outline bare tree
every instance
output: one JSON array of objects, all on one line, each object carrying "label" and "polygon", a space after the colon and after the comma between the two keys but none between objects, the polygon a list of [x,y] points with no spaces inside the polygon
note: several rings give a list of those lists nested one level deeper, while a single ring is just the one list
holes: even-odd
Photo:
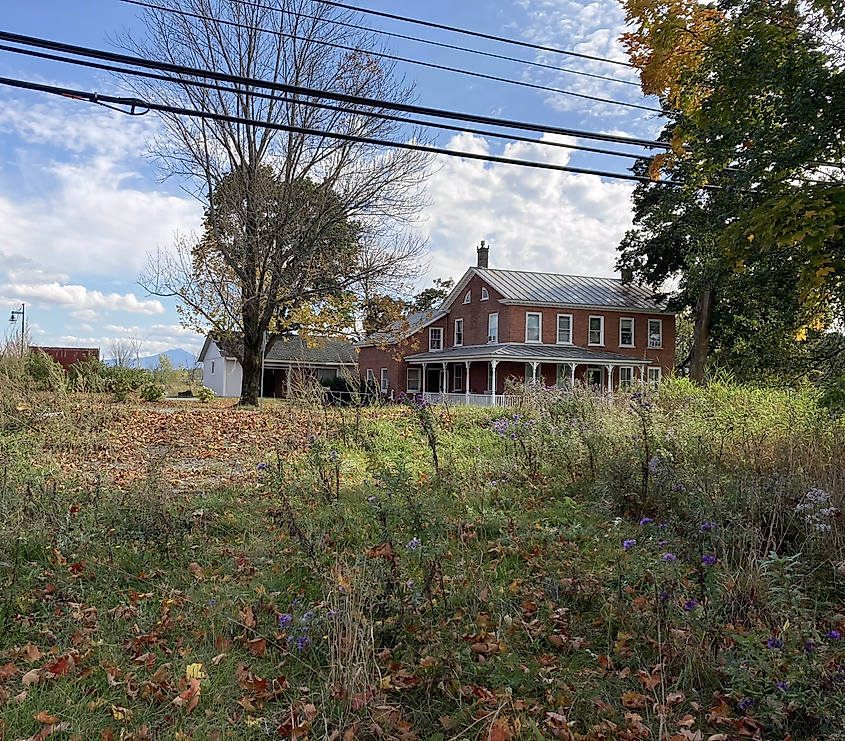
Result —
[{"label": "bare tree", "polygon": [[109,348],[109,357],[115,366],[122,368],[130,368],[139,365],[139,358],[140,346],[136,339],[132,338],[112,341]]},{"label": "bare tree", "polygon": [[[283,132],[255,124],[195,119],[162,113],[163,132],[152,145],[164,176],[178,176],[205,205],[204,234],[178,237],[175,251],[153,255],[141,283],[151,294],[177,297],[185,326],[213,334],[243,365],[242,404],[256,405],[259,391],[262,337],[295,328],[307,308],[321,314],[334,307],[346,318],[336,324],[349,325],[350,298],[402,291],[416,276],[424,244],[409,228],[426,202],[422,187],[430,170],[426,153],[388,149],[316,135]],[[161,6],[190,15],[146,8],[147,41],[123,37],[123,45],[144,57],[241,76],[392,101],[411,102],[414,89],[394,74],[393,65],[371,54],[377,43],[371,31],[332,24],[331,20],[353,20],[349,14],[314,0],[268,0],[253,5],[232,0],[161,0]],[[406,140],[422,136],[402,123],[371,118],[368,107],[344,104],[342,111],[309,106],[303,96],[283,96],[238,83],[231,92],[185,84],[129,82],[138,95],[159,102],[267,123],[373,138]]]}]

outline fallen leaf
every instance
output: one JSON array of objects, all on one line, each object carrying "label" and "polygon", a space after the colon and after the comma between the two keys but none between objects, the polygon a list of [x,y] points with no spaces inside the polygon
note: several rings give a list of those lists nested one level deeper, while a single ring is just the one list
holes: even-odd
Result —
[{"label": "fallen leaf", "polygon": [[641,709],[647,704],[648,698],[640,693],[632,692],[627,692],[622,695],[621,702],[624,707],[630,709]]},{"label": "fallen leaf", "polygon": [[203,663],[195,663],[189,664],[186,668],[186,677],[189,679],[201,679],[208,678],[203,669]]},{"label": "fallen leaf", "polygon": [[216,666],[220,666],[218,665],[229,655],[225,653],[220,653],[212,659],[212,664]]},{"label": "fallen leaf", "polygon": [[28,660],[30,663],[38,661],[43,658],[44,654],[39,648],[30,643],[28,643],[24,646],[23,650],[26,655]]},{"label": "fallen leaf", "polygon": [[19,671],[13,664],[9,663],[4,666],[0,667],[0,682],[5,680],[15,675]]},{"label": "fallen leaf", "polygon": [[263,638],[258,638],[247,641],[247,646],[250,652],[258,658],[262,658],[265,654],[267,641]]},{"label": "fallen leaf", "polygon": [[59,718],[50,714],[46,711],[42,711],[32,717],[39,722],[46,725],[50,725],[54,724],[58,722]]},{"label": "fallen leaf", "polygon": [[192,574],[197,581],[203,581],[204,577],[202,567],[196,562],[191,562],[187,568],[188,572]]},{"label": "fallen leaf", "polygon": [[24,686],[30,686],[37,683],[41,677],[41,669],[33,669],[25,674],[21,680]]},{"label": "fallen leaf", "polygon": [[482,602],[486,602],[490,599],[491,590],[489,585],[486,585],[481,591],[478,596],[479,600]]},{"label": "fallen leaf", "polygon": [[396,557],[395,552],[390,542],[385,542],[366,550],[367,557],[376,558],[381,558],[390,560]]},{"label": "fallen leaf", "polygon": [[73,664],[72,660],[66,656],[62,656],[53,664],[45,666],[44,670],[55,676],[62,676],[68,673]]},{"label": "fallen leaf", "polygon": [[673,706],[681,703],[686,697],[685,693],[679,691],[674,692],[670,693],[666,696],[666,705]]},{"label": "fallen leaf", "polygon": [[28,693],[27,689],[16,695],[13,699],[16,703],[21,704],[26,700]]},{"label": "fallen leaf", "polygon": [[728,741],[728,736],[723,733],[712,734],[706,741]]},{"label": "fallen leaf", "polygon": [[201,688],[201,683],[199,678],[193,678],[188,681],[190,681],[190,687],[175,698],[171,703],[176,707],[184,707],[186,712],[189,713],[198,705]]},{"label": "fallen leaf", "polygon": [[252,608],[250,605],[247,605],[246,609],[238,612],[241,623],[248,628],[252,628],[256,626],[256,622]]},{"label": "fallen leaf", "polygon": [[125,722],[129,722],[132,715],[132,711],[126,708],[116,706],[112,705],[110,709],[113,718],[118,721]]}]

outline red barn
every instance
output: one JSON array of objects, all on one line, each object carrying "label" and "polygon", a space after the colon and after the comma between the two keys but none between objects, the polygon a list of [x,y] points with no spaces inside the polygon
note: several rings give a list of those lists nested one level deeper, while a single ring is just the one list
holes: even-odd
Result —
[{"label": "red barn", "polygon": [[64,368],[66,371],[74,364],[85,361],[91,358],[99,361],[99,348],[81,348],[59,347],[45,347],[31,346],[30,350],[34,352],[42,352]]}]

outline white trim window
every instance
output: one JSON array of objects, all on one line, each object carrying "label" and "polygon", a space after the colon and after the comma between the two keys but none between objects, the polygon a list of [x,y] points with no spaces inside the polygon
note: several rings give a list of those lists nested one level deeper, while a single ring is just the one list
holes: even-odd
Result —
[{"label": "white trim window", "polygon": [[542,313],[538,312],[526,312],[526,320],[525,343],[542,343]]},{"label": "white trim window", "polygon": [[619,369],[620,385],[620,389],[627,389],[632,386],[634,377],[634,370],[632,366],[620,366]]},{"label": "white trim window", "polygon": [[499,340],[499,313],[492,313],[488,315],[488,343],[497,344]]},{"label": "white trim window", "polygon": [[408,392],[419,393],[421,389],[420,383],[421,377],[421,369],[417,367],[409,367],[407,371],[407,382],[406,387]]},{"label": "white trim window", "polygon": [[620,318],[620,323],[619,346],[622,347],[632,348],[635,346],[634,341],[634,318]]},{"label": "white trim window", "polygon": [[439,327],[431,327],[429,331],[429,351],[439,351],[443,349],[443,329]]},{"label": "white trim window", "polygon": [[463,366],[460,364],[454,364],[453,371],[453,391],[459,391],[463,390]]},{"label": "white trim window", "polygon": [[470,304],[472,297],[472,293],[470,289],[465,295],[463,302],[463,304]]},{"label": "white trim window", "polygon": [[372,369],[368,367],[366,374],[366,380],[368,384],[373,384],[374,382],[374,374]]},{"label": "white trim window", "polygon": [[654,349],[659,349],[663,347],[662,320],[656,319],[648,319],[648,347]]},{"label": "white trim window", "polygon": [[648,381],[649,385],[654,386],[658,386],[662,379],[662,368],[658,366],[649,366],[647,371],[648,375]]},{"label": "white trim window", "polygon": [[557,344],[561,344],[572,345],[572,338],[573,316],[570,314],[557,314]]},{"label": "white trim window", "polygon": [[486,287],[482,287],[481,290],[481,301],[485,301],[489,300],[489,293]]},{"label": "white trim window", "polygon": [[381,368],[381,389],[382,393],[387,393],[389,386],[388,372],[388,368]]},{"label": "white trim window", "polygon": [[559,388],[572,382],[572,374],[573,370],[571,365],[567,363],[568,364],[557,364],[556,371],[556,384]]},{"label": "white trim window", "polygon": [[455,319],[454,326],[454,346],[463,346],[463,330],[464,322],[463,318]]},{"label": "white trim window", "polygon": [[589,316],[589,345],[598,346],[604,346],[604,316]]}]

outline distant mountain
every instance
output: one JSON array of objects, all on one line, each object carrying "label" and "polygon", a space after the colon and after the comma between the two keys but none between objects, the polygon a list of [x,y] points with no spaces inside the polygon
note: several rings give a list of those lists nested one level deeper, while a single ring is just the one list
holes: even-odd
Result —
[{"label": "distant mountain", "polygon": [[[158,354],[139,358],[142,369],[154,369],[158,367],[159,359],[159,355],[166,355],[170,357],[173,367],[177,368],[181,365],[189,369],[194,365],[194,360],[196,356],[192,353],[183,349],[171,349]],[[104,361],[110,365],[114,362],[108,359]],[[132,365],[134,368],[135,364],[133,361]]]}]

